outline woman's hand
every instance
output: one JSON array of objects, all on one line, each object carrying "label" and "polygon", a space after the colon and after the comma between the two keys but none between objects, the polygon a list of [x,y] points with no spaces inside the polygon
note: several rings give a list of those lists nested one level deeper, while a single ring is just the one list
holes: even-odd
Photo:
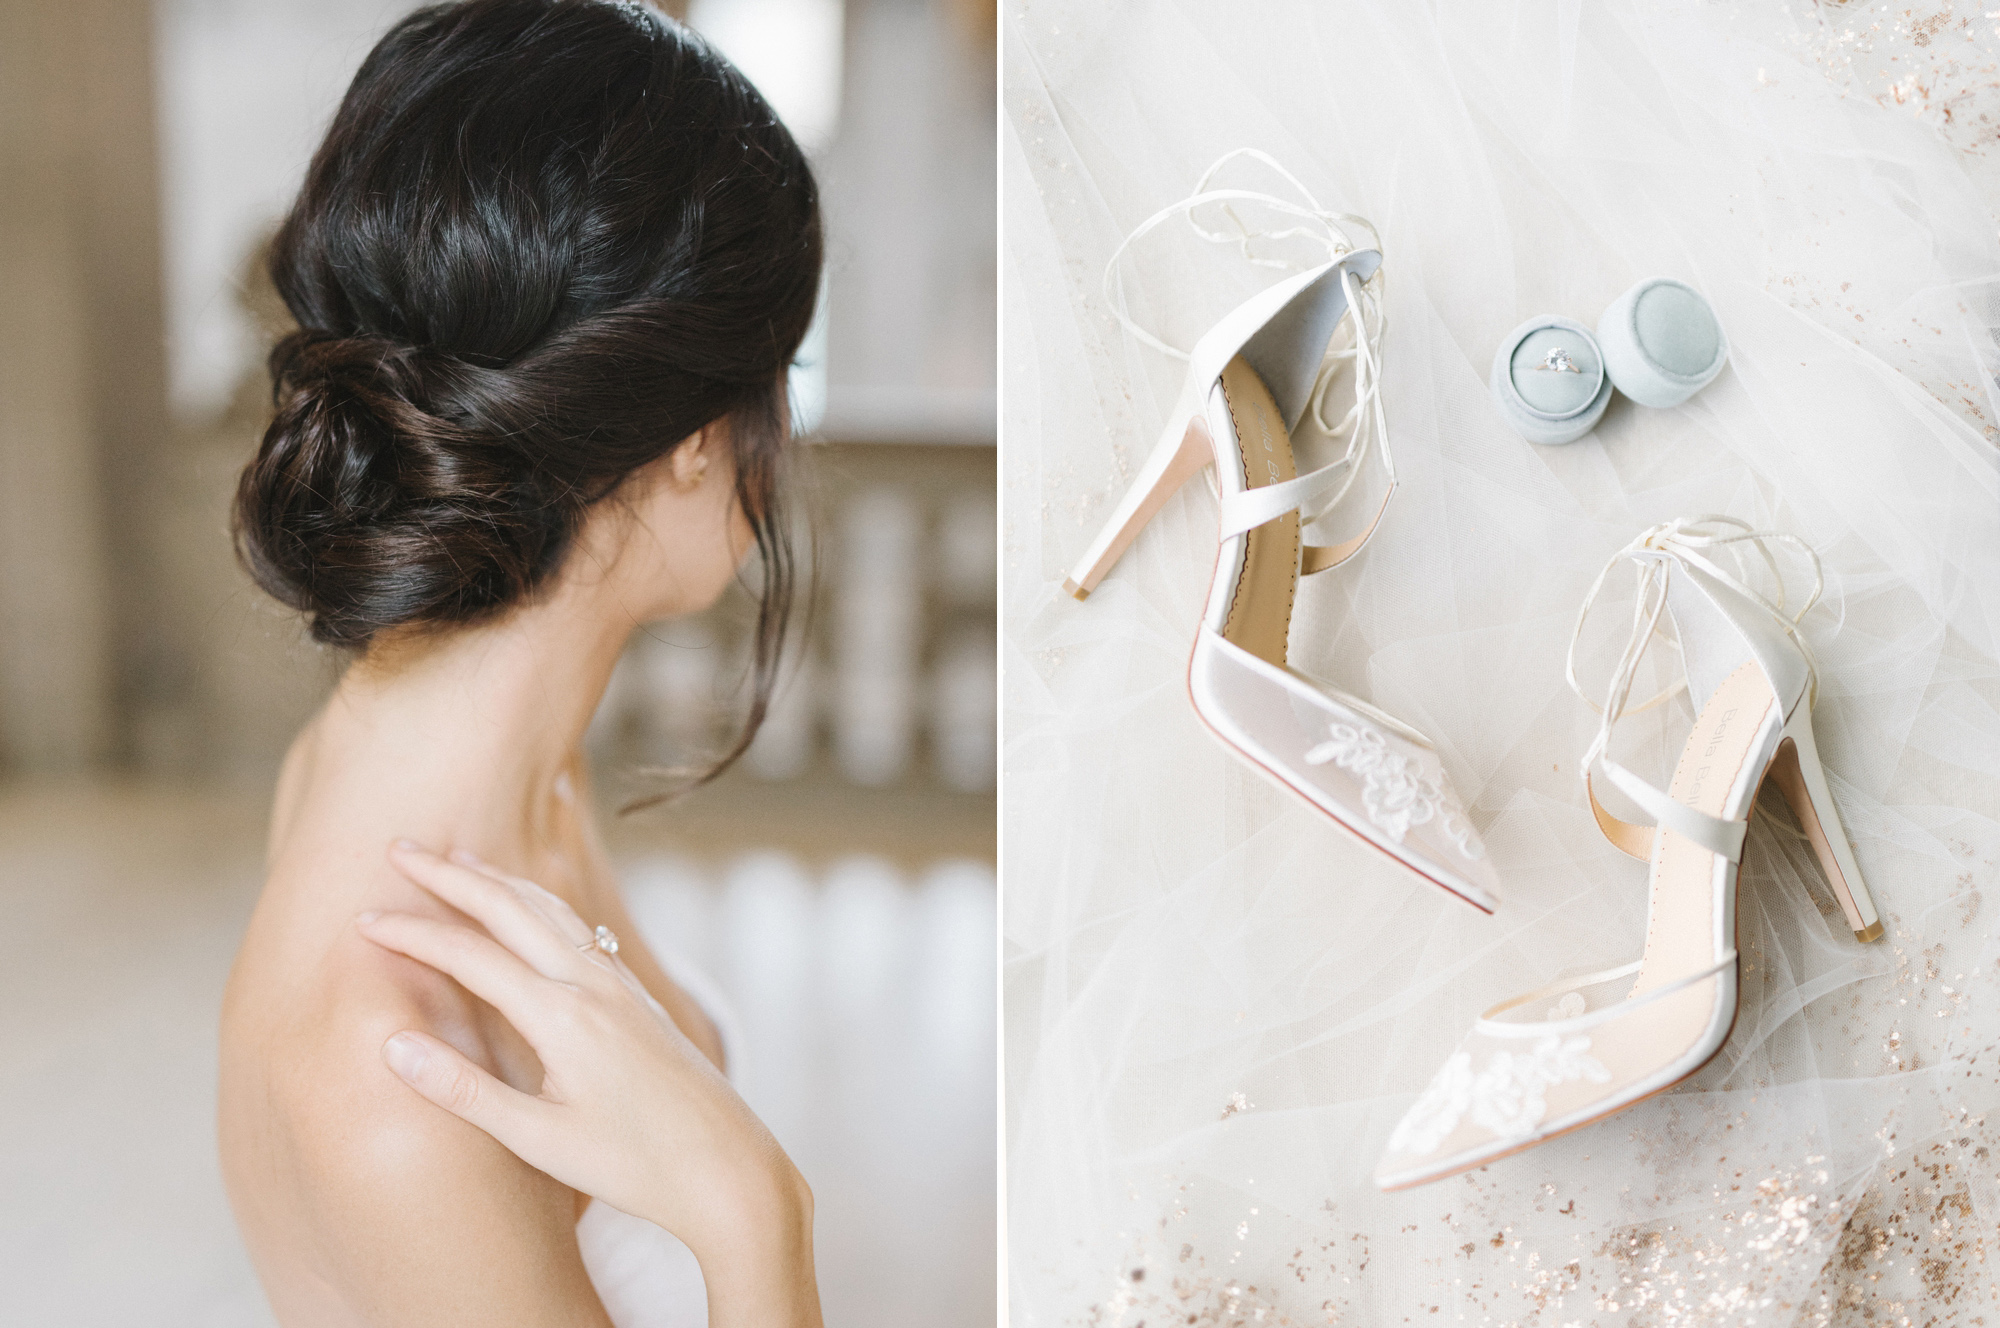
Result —
[{"label": "woman's hand", "polygon": [[404,913],[364,913],[356,922],[367,939],[437,969],[500,1011],[533,1048],[545,1069],[540,1095],[534,1097],[508,1086],[440,1040],[415,1030],[396,1033],[382,1051],[391,1069],[423,1096],[488,1133],[520,1158],[566,1185],[662,1226],[687,1244],[703,1266],[712,1323],[818,1325],[821,1319],[811,1264],[811,1193],[774,1138],[721,1075],[615,957],[590,946],[594,933],[563,900],[528,880],[504,875],[462,851],[449,861],[404,840],[390,849],[390,861],[412,881],[485,927],[485,931]]}]

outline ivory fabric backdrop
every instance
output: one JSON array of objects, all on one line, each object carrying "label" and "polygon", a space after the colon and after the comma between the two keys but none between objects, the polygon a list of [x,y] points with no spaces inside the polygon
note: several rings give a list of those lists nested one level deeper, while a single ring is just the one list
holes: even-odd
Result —
[{"label": "ivory fabric backdrop", "polygon": [[[2000,903],[1983,899],[2000,869],[2000,413],[1993,388],[2000,306],[2000,35],[1979,7],[1466,0],[1378,4],[1019,0],[1003,9],[1005,949],[1010,1304],[1017,1324],[1976,1324],[2000,1311]],[[1332,208],[1368,215],[1384,235],[1387,406],[1403,487],[1365,554],[1301,585],[1294,660],[1431,732],[1501,871],[1506,903],[1489,919],[1390,865],[1226,755],[1188,711],[1183,671],[1214,551],[1215,500],[1197,483],[1176,498],[1087,605],[1059,585],[1162,423],[1181,367],[1122,334],[1099,292],[1101,268],[1121,236],[1238,146],[1271,152]],[[1889,934],[1857,945],[1786,811],[1755,818],[1743,873],[1743,1009],[1726,1049],[1691,1081],[1614,1118],[1462,1177],[1385,1197],[1367,1179],[1390,1129],[1481,1008],[1559,975],[1624,962],[1642,944],[1645,872],[1599,839],[1575,769],[1596,719],[1564,686],[1562,658],[1578,603],[1605,558],[1648,523],[1693,512],[1724,512],[1808,538],[1828,565],[1830,600],[1804,624],[1821,664],[1820,747]],[[1713,299],[1733,348],[1730,368],[1686,407],[1654,412],[1618,399],[1594,435],[1565,448],[1534,448],[1503,427],[1484,386],[1495,344],[1524,317],[1550,311],[1589,322],[1634,280],[1655,273],[1687,279]],[[1171,225],[1138,244],[1127,274],[1137,316],[1181,346],[1273,274]],[[1660,778],[1689,721],[1684,700],[1620,729],[1636,770]],[[1248,166],[1221,183],[1284,191]]]}]

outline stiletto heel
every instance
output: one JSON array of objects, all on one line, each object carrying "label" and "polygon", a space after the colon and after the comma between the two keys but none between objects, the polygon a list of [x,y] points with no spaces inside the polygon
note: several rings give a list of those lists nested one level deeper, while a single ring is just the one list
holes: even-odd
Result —
[{"label": "stiletto heel", "polygon": [[[1220,535],[1210,590],[1190,656],[1188,688],[1195,714],[1228,750],[1349,832],[1425,879],[1488,913],[1496,906],[1497,876],[1429,738],[1368,703],[1307,676],[1289,661],[1289,638],[1299,580],[1343,564],[1373,535],[1396,485],[1380,388],[1382,334],[1378,248],[1355,245],[1341,227],[1368,223],[1320,210],[1294,178],[1307,206],[1239,190],[1207,191],[1207,174],[1192,197],[1145,221],[1114,253],[1106,274],[1107,297],[1121,321],[1141,342],[1189,362],[1184,388],[1160,440],[1107,524],[1074,566],[1064,590],[1085,599],[1172,493],[1203,467],[1214,464]],[[1324,243],[1330,260],[1267,288],[1218,321],[1188,352],[1169,346],[1129,320],[1116,278],[1118,256],[1133,239],[1184,210],[1219,206],[1237,227],[1235,235],[1196,230],[1206,238],[1239,246],[1252,263],[1281,265],[1250,255],[1251,233],[1231,208],[1250,201],[1309,222],[1273,238],[1309,236]],[[1306,543],[1306,529],[1339,506],[1373,458],[1387,475],[1381,503],[1359,533],[1334,544]],[[1327,438],[1347,443],[1341,458],[1301,474],[1291,436],[1308,417]],[[1352,363],[1354,404],[1337,423],[1326,419],[1326,397],[1337,372]],[[1346,323],[1352,327],[1352,347],[1333,340]]]},{"label": "stiletto heel", "polygon": [[[1792,535],[1755,531],[1735,518],[1711,516],[1673,521],[1650,529],[1617,554],[1587,595],[1570,648],[1569,681],[1577,688],[1574,661],[1585,620],[1611,569],[1627,559],[1638,565],[1640,589],[1631,633],[1608,690],[1598,731],[1582,762],[1587,800],[1607,840],[1649,866],[1648,916],[1644,954],[1632,963],[1560,981],[1490,1008],[1392,1132],[1375,1180],[1384,1190],[1411,1187],[1471,1169],[1603,1118],[1686,1079],[1720,1051],[1736,1019],[1739,996],[1736,939],[1739,863],[1762,781],[1772,776],[1792,802],[1856,934],[1866,941],[1883,933],[1826,786],[1810,724],[1817,672],[1797,624],[1819,596],[1818,559]],[[1633,681],[1647,646],[1668,618],[1678,641],[1696,721],[1667,788],[1659,788],[1611,759],[1608,740],[1620,717],[1670,698],[1679,685],[1640,705],[1629,702]],[[1812,563],[1816,583],[1799,614],[1786,614],[1775,548],[1789,545]],[[1718,553],[1739,554],[1753,548],[1780,584],[1772,602],[1718,562]],[[1591,785],[1597,770],[1649,815],[1652,825],[1624,821],[1604,808]]]},{"label": "stiletto heel", "polygon": [[1884,935],[1884,928],[1856,861],[1833,800],[1816,747],[1807,707],[1799,708],[1787,725],[1770,773],[1811,844],[1834,893],[1859,941],[1870,942]]},{"label": "stiletto heel", "polygon": [[1213,443],[1197,405],[1198,397],[1190,384],[1141,471],[1115,511],[1064,582],[1064,590],[1080,601],[1086,599],[1139,533],[1181,486],[1214,461]]}]

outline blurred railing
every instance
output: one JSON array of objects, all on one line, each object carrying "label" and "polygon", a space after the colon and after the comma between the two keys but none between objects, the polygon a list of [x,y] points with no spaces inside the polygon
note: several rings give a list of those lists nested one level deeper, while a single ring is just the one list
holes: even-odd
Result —
[{"label": "blurred railing", "polygon": [[[803,481],[816,530],[800,542],[802,582],[812,588],[769,715],[741,767],[762,782],[836,780],[872,790],[926,783],[959,794],[987,793],[994,787],[996,728],[996,548],[994,451],[989,446],[821,443],[806,446]],[[708,612],[652,626],[634,637],[590,732],[591,752],[601,767],[636,766],[678,771],[703,767],[733,741],[747,704],[754,601],[739,589]]]}]

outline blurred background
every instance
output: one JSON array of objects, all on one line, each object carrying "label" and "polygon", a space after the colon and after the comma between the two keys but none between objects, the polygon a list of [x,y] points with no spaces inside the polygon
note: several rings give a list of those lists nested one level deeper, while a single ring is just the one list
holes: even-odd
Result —
[{"label": "blurred background", "polygon": [[[272,1322],[228,1213],[213,1153],[215,1022],[226,971],[260,881],[263,823],[278,758],[342,667],[235,568],[227,532],[227,499],[269,412],[262,354],[286,318],[260,271],[260,254],[353,70],[405,0],[0,0],[0,907],[0,1324],[260,1325]],[[699,763],[739,722],[749,598],[636,635],[590,735],[609,837],[648,939],[711,973],[743,1018],[742,1087],[814,1184],[828,1321],[877,1325],[990,1323],[994,1283],[995,233],[993,0],[691,0],[663,6],[710,36],[764,91],[815,159],[829,224],[829,289],[794,392],[812,440],[799,451],[817,522],[813,623],[765,732],[735,771],[671,808],[619,817],[618,804],[659,787],[642,770]]]}]

